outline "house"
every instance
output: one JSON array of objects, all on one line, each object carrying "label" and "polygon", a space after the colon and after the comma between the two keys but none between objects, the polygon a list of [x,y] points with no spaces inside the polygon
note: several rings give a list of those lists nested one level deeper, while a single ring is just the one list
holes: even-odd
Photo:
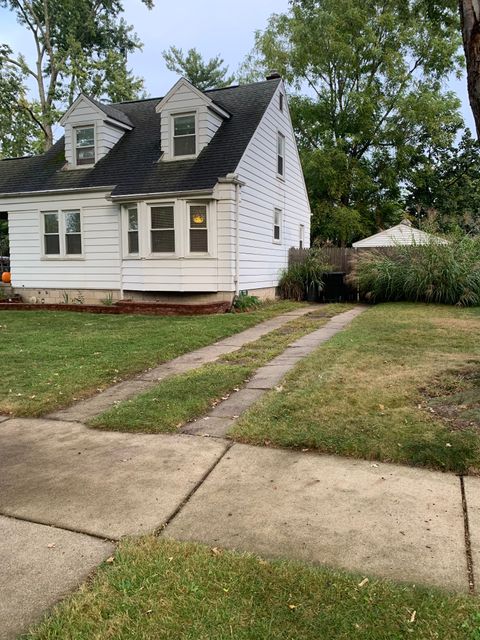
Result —
[{"label": "house", "polygon": [[353,243],[352,246],[355,249],[360,249],[382,247],[390,247],[402,245],[413,245],[428,244],[431,242],[436,242],[440,244],[448,244],[448,241],[444,239],[425,232],[413,227],[409,220],[403,219],[401,223],[378,233]]},{"label": "house", "polygon": [[45,155],[0,161],[0,212],[8,212],[12,286],[26,302],[60,303],[70,291],[88,304],[104,298],[195,303],[213,301],[231,301],[236,293],[245,290],[262,298],[274,297],[280,270],[287,265],[289,247],[309,246],[310,208],[288,108],[284,85],[278,74],[272,74],[263,82],[202,92],[181,78],[164,97],[107,105],[80,94],[60,121],[65,134]]}]

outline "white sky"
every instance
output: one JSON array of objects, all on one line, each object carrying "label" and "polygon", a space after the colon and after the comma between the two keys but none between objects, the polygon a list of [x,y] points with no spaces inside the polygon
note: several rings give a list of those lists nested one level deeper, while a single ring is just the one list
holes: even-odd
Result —
[{"label": "white sky", "polygon": [[[161,53],[172,44],[185,49],[195,47],[206,57],[210,58],[220,53],[231,71],[235,71],[253,45],[255,30],[264,28],[268,18],[274,12],[284,12],[288,7],[288,0],[240,0],[232,3],[225,0],[179,0],[175,1],[157,0],[155,8],[149,11],[139,0],[124,0],[126,19],[135,29],[144,45],[143,51],[130,56],[130,65],[135,74],[145,77],[147,91],[152,96],[163,96],[176,80],[176,76],[166,69]],[[28,55],[32,46],[24,31],[5,10],[0,9],[0,42],[8,42],[16,51],[21,50]],[[462,112],[467,124],[473,129],[473,121],[468,102],[465,79],[459,80],[452,78],[448,86],[462,99]]]}]

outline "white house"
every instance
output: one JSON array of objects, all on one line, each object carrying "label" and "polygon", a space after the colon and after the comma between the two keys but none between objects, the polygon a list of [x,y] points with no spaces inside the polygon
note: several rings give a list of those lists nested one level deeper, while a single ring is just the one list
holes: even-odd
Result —
[{"label": "white house", "polygon": [[42,156],[0,161],[0,212],[8,211],[12,286],[26,301],[61,302],[66,292],[81,293],[86,302],[94,302],[110,294],[116,299],[198,302],[231,300],[241,290],[264,297],[274,296],[280,270],[287,265],[289,247],[309,246],[310,209],[283,84],[278,74],[273,74],[264,82],[202,92],[181,78],[164,98],[105,105],[80,94],[62,118],[64,137]]},{"label": "white house", "polygon": [[402,245],[415,245],[428,244],[431,242],[436,242],[440,244],[448,244],[448,241],[444,239],[425,232],[413,227],[410,221],[406,219],[399,224],[373,235],[358,241],[352,244],[352,248],[359,249],[381,247],[390,247]]}]

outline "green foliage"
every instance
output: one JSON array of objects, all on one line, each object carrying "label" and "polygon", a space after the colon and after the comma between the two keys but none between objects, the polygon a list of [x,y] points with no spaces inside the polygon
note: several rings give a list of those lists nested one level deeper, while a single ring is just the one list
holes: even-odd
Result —
[{"label": "green foliage", "polygon": [[0,220],[0,256],[9,256],[9,244],[8,225],[8,221],[4,220]]},{"label": "green foliage", "polygon": [[205,62],[200,54],[195,48],[189,49],[185,55],[183,50],[174,46],[172,46],[162,54],[166,63],[168,69],[183,76],[197,88],[203,90],[226,87],[230,85],[234,82],[234,76],[227,76],[228,72],[228,66],[223,66],[224,60],[218,55]]},{"label": "green foliage", "polygon": [[233,307],[236,311],[248,311],[255,308],[260,306],[261,302],[258,297],[253,295],[249,295],[244,292],[240,292],[240,294],[234,298]]},{"label": "green foliage", "polygon": [[[121,0],[46,0],[42,2],[31,2],[27,0],[0,0],[0,11],[12,11],[33,42],[35,53],[29,59],[6,43],[0,45],[0,84],[7,84],[9,89],[2,97],[2,106],[14,115],[14,122],[0,121],[0,141],[3,155],[20,154],[38,149],[37,139],[41,139],[44,150],[53,144],[53,125],[67,105],[82,91],[94,97],[114,100],[123,100],[137,97],[143,86],[143,81],[133,76],[127,66],[127,56],[142,47],[133,29],[122,17],[123,7]],[[27,85],[33,85],[36,89],[27,97]],[[149,8],[153,0],[142,0]]]},{"label": "green foliage", "polygon": [[314,293],[323,288],[324,284],[322,277],[324,273],[330,270],[328,263],[320,248],[311,248],[306,255],[304,262],[290,264],[287,269],[282,270],[278,284],[281,298],[301,301],[307,298],[310,293]]},{"label": "green foliage", "polygon": [[480,237],[465,236],[459,240],[452,238],[447,246],[434,241],[426,245],[400,246],[391,249],[387,254],[376,251],[360,254],[355,270],[351,277],[352,282],[356,283],[363,297],[374,302],[403,300],[410,301],[422,301],[467,306],[480,305]]},{"label": "green foliage", "polygon": [[436,146],[449,147],[463,123],[459,111],[460,102],[455,95],[442,89],[442,82],[460,66],[458,19],[454,0],[432,3],[427,0],[366,0],[360,3],[355,0],[292,0],[288,13],[272,15],[265,31],[256,34],[256,50],[247,62],[256,69],[277,68],[296,93],[289,102],[300,149],[313,211],[313,232],[317,236],[341,245],[400,221],[402,214],[402,182],[414,163]]}]

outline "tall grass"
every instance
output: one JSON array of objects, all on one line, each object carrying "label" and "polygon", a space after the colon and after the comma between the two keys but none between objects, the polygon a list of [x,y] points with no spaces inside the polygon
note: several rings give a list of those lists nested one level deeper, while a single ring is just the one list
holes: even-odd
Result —
[{"label": "tall grass", "polygon": [[465,236],[460,239],[453,239],[446,245],[433,241],[426,245],[398,246],[390,249],[387,254],[375,250],[364,254],[360,254],[349,280],[353,284],[357,285],[363,298],[372,302],[391,301],[418,301],[466,306],[480,305],[480,237]]},{"label": "tall grass", "polygon": [[279,280],[279,290],[281,298],[299,301],[306,299],[310,295],[322,290],[324,285],[323,274],[331,269],[321,249],[322,248],[311,248],[308,253],[304,262],[298,263],[290,264],[288,268],[282,271]]}]

